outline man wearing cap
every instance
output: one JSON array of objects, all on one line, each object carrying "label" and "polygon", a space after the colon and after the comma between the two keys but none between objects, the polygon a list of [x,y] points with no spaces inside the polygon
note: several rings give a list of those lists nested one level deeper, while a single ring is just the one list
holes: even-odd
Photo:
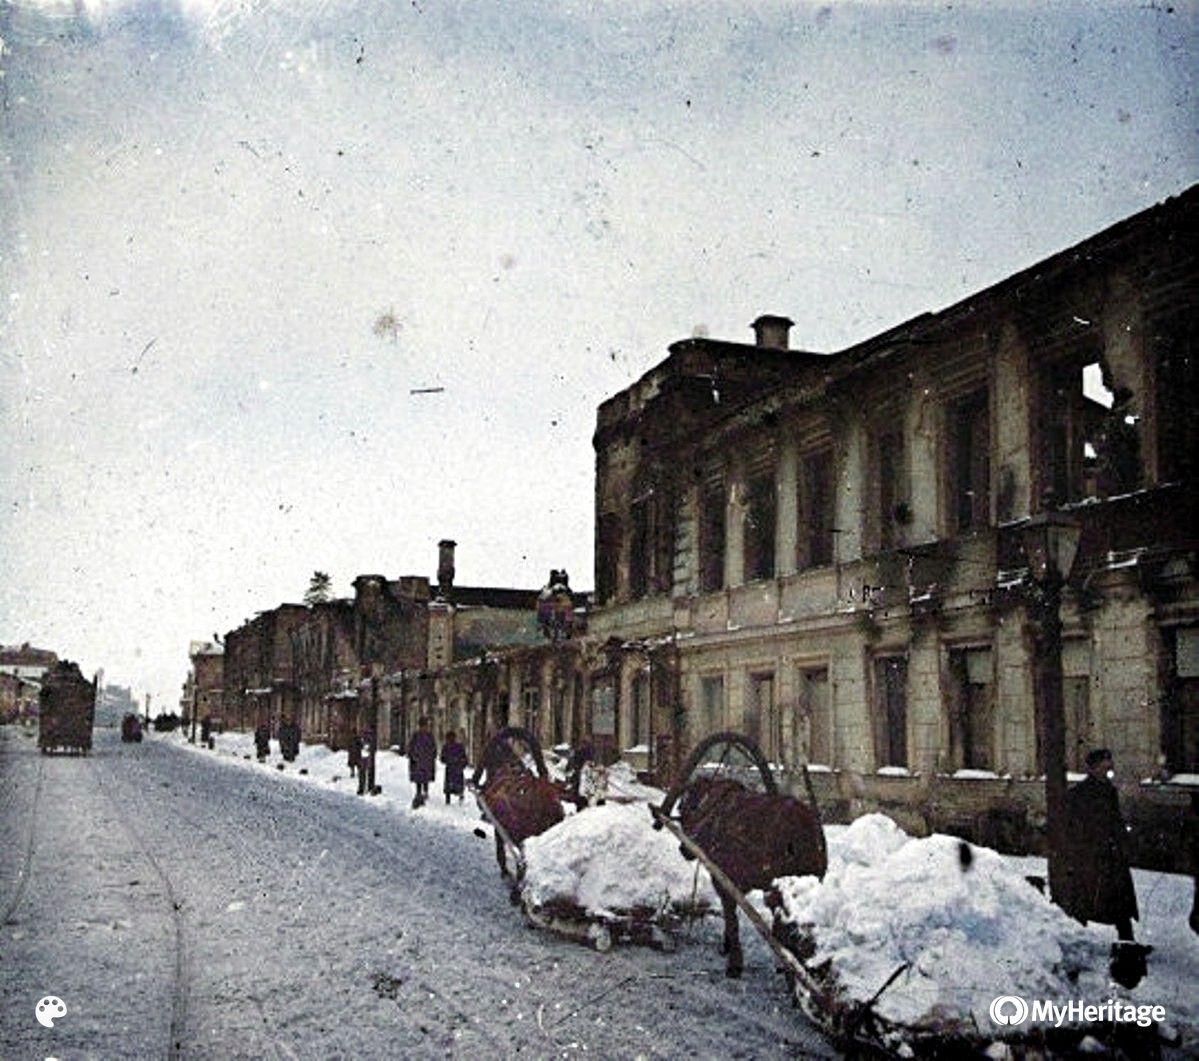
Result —
[{"label": "man wearing cap", "polygon": [[1140,918],[1125,845],[1126,827],[1120,813],[1118,794],[1112,781],[1114,770],[1110,749],[1102,748],[1090,751],[1085,759],[1088,776],[1070,789],[1067,795],[1068,845],[1065,892],[1060,901],[1065,910],[1084,924],[1089,921],[1114,925],[1120,941],[1133,941],[1132,921]]}]

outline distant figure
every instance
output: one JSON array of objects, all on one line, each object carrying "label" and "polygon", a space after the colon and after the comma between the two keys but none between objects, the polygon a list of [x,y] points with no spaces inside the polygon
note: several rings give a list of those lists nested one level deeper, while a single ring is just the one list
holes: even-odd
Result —
[{"label": "distant figure", "polygon": [[412,806],[417,809],[427,803],[429,783],[434,779],[437,756],[437,748],[435,739],[430,730],[430,720],[426,717],[421,717],[418,730],[411,738],[408,749],[410,780],[417,786]]},{"label": "distant figure", "polygon": [[365,733],[359,738],[360,758],[358,773],[358,786],[357,791],[359,795],[364,795],[369,793],[372,770],[372,757],[375,751],[370,733]]},{"label": "distant figure", "polygon": [[280,750],[283,758],[290,762],[295,760],[298,755],[300,740],[300,731],[299,724],[291,718],[280,723],[279,734]]},{"label": "distant figure", "polygon": [[1151,948],[1136,945],[1131,922],[1140,918],[1125,842],[1127,829],[1120,812],[1118,793],[1113,783],[1114,765],[1110,749],[1100,748],[1088,752],[1085,761],[1088,776],[1067,792],[1067,852],[1064,893],[1058,901],[1065,911],[1084,924],[1090,921],[1114,925],[1119,940],[1113,945],[1111,971],[1114,978],[1127,987],[1135,986],[1145,974],[1145,956]]},{"label": "distant figure", "polygon": [[259,761],[263,761],[268,757],[270,748],[270,728],[268,723],[262,723],[255,730],[254,737],[257,757]]},{"label": "distant figure", "polygon": [[350,736],[347,752],[347,764],[349,769],[350,777],[353,778],[361,768],[362,760],[361,754],[362,750],[362,739],[360,735],[356,733]]},{"label": "distant figure", "polygon": [[455,731],[448,731],[442,749],[440,760],[445,765],[444,786],[445,800],[448,805],[455,794],[461,804],[464,799],[465,781],[464,772],[469,759],[464,747],[457,739]]},{"label": "distant figure", "polygon": [[200,732],[201,742],[206,745],[208,744],[211,732],[211,716],[207,714],[201,719],[200,728]]}]

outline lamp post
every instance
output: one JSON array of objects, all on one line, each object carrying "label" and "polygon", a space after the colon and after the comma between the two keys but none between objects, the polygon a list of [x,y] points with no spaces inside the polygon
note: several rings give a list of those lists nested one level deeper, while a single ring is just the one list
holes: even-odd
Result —
[{"label": "lamp post", "polygon": [[1066,835],[1066,773],[1064,708],[1062,690],[1061,634],[1062,627],[1060,611],[1063,588],[1074,562],[1081,534],[1081,526],[1074,517],[1055,508],[1052,497],[1047,494],[1041,512],[1025,521],[1020,530],[1031,582],[1030,602],[1035,624],[1033,672],[1034,705],[1037,735],[1045,778],[1048,880],[1051,897],[1059,903],[1063,894],[1063,863]]}]

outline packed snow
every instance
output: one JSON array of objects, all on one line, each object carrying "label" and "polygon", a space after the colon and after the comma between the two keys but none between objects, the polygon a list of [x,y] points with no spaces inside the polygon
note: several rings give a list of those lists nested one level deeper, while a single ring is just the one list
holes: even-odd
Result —
[{"label": "packed snow", "polygon": [[915,1027],[944,1028],[946,1024],[985,1030],[993,1027],[987,1010],[998,993],[1032,999],[1105,998],[1109,937],[1097,927],[1084,927],[1066,915],[997,853],[942,834],[912,839],[885,815],[869,813],[829,840],[829,870],[822,883],[811,877],[786,879],[778,883],[787,919],[808,930],[817,948],[809,963],[816,968],[826,963],[846,994],[861,1002],[872,998],[898,968],[907,967],[877,1000],[875,1011],[888,1020]]},{"label": "packed snow", "polygon": [[525,844],[526,870],[522,895],[533,907],[563,902],[597,915],[618,914],[638,909],[664,910],[671,907],[690,907],[709,904],[712,893],[707,873],[697,863],[684,860],[677,841],[669,832],[655,830],[645,804],[605,804],[578,812]]}]

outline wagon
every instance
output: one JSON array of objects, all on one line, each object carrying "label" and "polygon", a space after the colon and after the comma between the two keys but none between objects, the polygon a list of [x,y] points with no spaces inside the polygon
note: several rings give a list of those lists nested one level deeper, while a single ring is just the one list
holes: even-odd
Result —
[{"label": "wagon", "polygon": [[96,684],[86,680],[75,663],[63,659],[44,675],[39,698],[39,747],[43,754],[62,751],[77,754],[87,754],[91,751],[95,708]]},{"label": "wagon", "polygon": [[138,716],[132,712],[123,716],[121,727],[121,740],[126,743],[133,742],[142,742],[143,736],[141,722]]}]

